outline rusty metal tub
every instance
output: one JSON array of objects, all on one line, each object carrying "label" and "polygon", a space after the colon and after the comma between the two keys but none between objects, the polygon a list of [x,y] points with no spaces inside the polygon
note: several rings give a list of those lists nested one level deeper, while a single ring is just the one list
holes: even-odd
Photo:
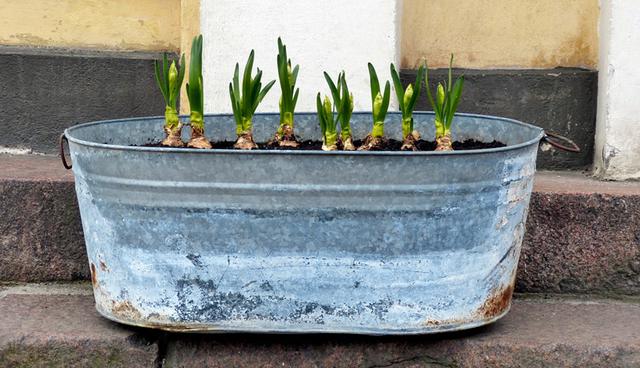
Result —
[{"label": "rusty metal tub", "polygon": [[[140,118],[80,124],[66,130],[92,277],[97,310],[107,318],[126,324],[176,331],[395,334],[413,334],[465,329],[493,322],[509,311],[535,169],[538,144],[544,133],[540,128],[504,118],[459,114],[454,125],[454,139],[502,140],[508,147],[470,151],[438,152],[360,152],[203,150],[144,147],[143,143],[159,141],[162,136],[162,118]],[[236,129],[230,115],[206,116],[207,135],[214,140],[233,140]],[[296,114],[296,130],[301,139],[320,138],[315,114]],[[266,141],[277,126],[278,114],[258,114],[254,120],[256,140]],[[416,128],[426,136],[433,136],[433,114],[416,112]],[[356,138],[362,138],[370,127],[370,114],[355,113],[353,127]],[[400,139],[400,114],[390,113],[387,119],[387,135]]]}]

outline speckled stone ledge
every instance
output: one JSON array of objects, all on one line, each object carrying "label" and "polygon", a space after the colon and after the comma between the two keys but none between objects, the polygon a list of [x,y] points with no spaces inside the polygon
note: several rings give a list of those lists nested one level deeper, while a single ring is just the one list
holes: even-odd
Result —
[{"label": "speckled stone ledge", "polygon": [[88,285],[77,286],[44,285],[46,286],[30,286],[8,287],[0,291],[0,367],[128,367],[154,367],[158,358],[158,344],[148,332],[123,327],[106,320],[99,316],[94,308],[93,296]]},{"label": "speckled stone ledge", "polygon": [[441,367],[634,367],[640,365],[640,304],[602,299],[553,298],[549,299],[518,294],[508,315],[492,325],[468,331],[435,335],[402,337],[379,337],[348,335],[249,335],[234,334],[213,335],[165,333],[154,330],[127,327],[101,318],[95,310],[89,283],[51,284],[0,285],[0,367],[225,367]]}]

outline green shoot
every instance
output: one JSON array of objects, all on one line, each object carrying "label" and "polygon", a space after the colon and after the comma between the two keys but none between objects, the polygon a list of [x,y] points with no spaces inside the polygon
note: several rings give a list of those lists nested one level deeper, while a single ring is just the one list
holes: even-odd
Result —
[{"label": "green shoot", "polygon": [[185,72],[184,67],[184,62],[185,58],[183,53],[179,65],[176,65],[174,60],[169,67],[167,54],[163,54],[162,67],[158,61],[155,61],[155,75],[157,84],[160,89],[165,101],[166,109],[165,113],[166,123],[167,127],[176,127],[179,123],[177,109],[177,102],[180,90],[184,77]]},{"label": "green shoot", "polygon": [[329,75],[325,71],[324,76],[330,88],[336,110],[338,115],[337,118],[340,124],[341,132],[341,137],[343,144],[345,150],[354,150],[355,148],[352,142],[352,135],[350,121],[354,107],[353,100],[353,94],[350,93],[346,82],[345,72],[344,71],[339,74],[337,86]]},{"label": "green shoot", "polygon": [[323,103],[320,92],[317,95],[317,109],[320,126],[323,136],[323,144],[322,149],[326,151],[337,150],[337,125],[338,119],[334,119],[334,113],[332,107],[331,100],[326,95]]},{"label": "green shoot", "polygon": [[425,71],[424,66],[420,67],[417,73],[415,83],[409,84],[405,90],[402,85],[399,75],[393,63],[390,66],[390,70],[395,89],[399,104],[400,109],[402,113],[402,124],[403,138],[406,139],[411,136],[414,130],[413,112],[414,110],[415,104],[420,94]]},{"label": "green shoot", "polygon": [[370,77],[371,98],[372,104],[373,126],[371,134],[373,138],[384,138],[384,121],[388,110],[390,99],[390,84],[388,80],[385,85],[384,93],[381,93],[379,80],[377,74],[373,65],[369,62],[368,66]]},{"label": "green shoot", "polygon": [[448,82],[438,83],[435,101],[429,89],[428,72],[428,68],[425,61],[426,75],[427,93],[428,99],[435,113],[435,119],[437,150],[452,150],[451,130],[450,130],[461,96],[464,83],[464,76],[461,76],[452,84],[452,76],[453,54],[451,56],[448,74]]},{"label": "green shoot", "polygon": [[191,140],[189,141],[188,146],[194,148],[211,148],[211,146],[204,136],[204,99],[202,69],[202,47],[203,41],[202,34],[194,38],[192,42],[189,75],[189,80],[186,86],[186,89],[190,107]]},{"label": "green shoot", "polygon": [[[280,38],[278,38],[278,51],[277,61],[279,81],[281,89],[280,108],[280,125],[276,137],[279,142],[283,145],[295,145],[294,126],[294,113],[300,91],[295,86],[299,70],[299,64],[292,68],[291,60],[288,57],[286,47]],[[282,140],[290,142],[289,144],[283,144]]]},{"label": "green shoot", "polygon": [[274,84],[276,80],[270,81],[263,89],[261,84],[262,72],[258,67],[255,77],[252,76],[252,72],[254,60],[254,52],[252,49],[245,66],[241,84],[240,85],[239,72],[240,68],[238,62],[236,65],[233,80],[229,85],[229,90],[232,108],[236,124],[236,132],[239,137],[236,143],[236,148],[249,149],[256,147],[252,137],[252,119],[258,106]]},{"label": "green shoot", "polygon": [[199,127],[203,130],[204,100],[202,70],[202,34],[193,39],[191,51],[190,67],[189,72],[189,81],[187,82],[186,89],[190,106],[191,114],[191,125]]},{"label": "green shoot", "polygon": [[185,63],[184,53],[178,66],[174,60],[169,67],[167,54],[163,54],[162,67],[157,60],[154,64],[156,82],[163,96],[165,103],[165,123],[164,128],[166,136],[162,143],[164,146],[182,146],[181,133],[181,126],[177,109],[177,102],[184,77],[185,71],[184,67]]}]

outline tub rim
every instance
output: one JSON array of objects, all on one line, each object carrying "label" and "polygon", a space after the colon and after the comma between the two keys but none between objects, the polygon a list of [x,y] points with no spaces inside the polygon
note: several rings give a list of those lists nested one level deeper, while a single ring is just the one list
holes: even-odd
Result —
[{"label": "tub rim", "polygon": [[[315,155],[338,156],[411,156],[468,155],[494,153],[516,150],[539,143],[544,136],[544,129],[515,119],[490,115],[467,113],[456,113],[455,115],[473,118],[497,120],[502,122],[520,126],[525,128],[539,131],[537,137],[521,143],[502,147],[455,151],[333,151],[311,150],[264,150],[260,149],[250,150],[222,149],[208,149],[161,147],[130,146],[93,142],[73,137],[72,131],[96,125],[119,123],[131,121],[142,121],[158,119],[164,119],[164,116],[151,116],[102,120],[78,124],[65,129],[63,135],[71,142],[83,146],[112,150],[167,153],[229,154],[246,155]],[[221,113],[205,114],[205,118],[218,117],[232,117],[233,114]],[[433,111],[415,111],[413,115],[435,115]],[[279,116],[279,113],[257,113],[253,116]],[[365,111],[353,112],[354,115],[372,114]],[[388,112],[388,115],[401,115],[399,111]],[[298,112],[298,114],[317,114],[313,112]],[[189,116],[181,115],[182,119]]]}]

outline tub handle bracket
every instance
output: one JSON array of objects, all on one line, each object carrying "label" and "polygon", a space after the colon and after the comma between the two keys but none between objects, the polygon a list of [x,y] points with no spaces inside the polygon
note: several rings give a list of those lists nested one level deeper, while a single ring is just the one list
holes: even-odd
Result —
[{"label": "tub handle bracket", "polygon": [[63,165],[65,169],[70,170],[68,169],[72,169],[72,163],[68,163],[65,156],[65,150],[64,148],[65,142],[65,140],[68,147],[68,140],[64,133],[62,133],[59,140],[59,151],[60,149],[59,155],[61,159]]},{"label": "tub handle bracket", "polygon": [[577,144],[568,138],[553,132],[549,131],[545,131],[543,136],[542,141],[548,144],[557,149],[569,152],[578,153],[582,151]]}]

